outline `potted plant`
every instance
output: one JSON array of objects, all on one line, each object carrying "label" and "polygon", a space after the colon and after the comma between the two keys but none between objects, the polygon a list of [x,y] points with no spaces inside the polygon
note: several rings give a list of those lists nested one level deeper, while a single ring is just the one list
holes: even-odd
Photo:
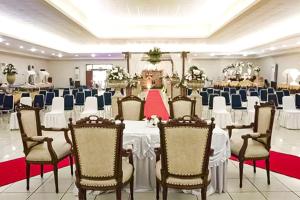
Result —
[{"label": "potted plant", "polygon": [[118,96],[122,97],[123,96],[121,93],[121,88],[126,88],[127,84],[128,84],[127,79],[128,81],[129,76],[127,72],[125,72],[123,68],[119,66],[115,66],[110,70],[108,72],[108,76],[107,76],[109,88],[110,87],[115,89],[115,95],[113,96]]},{"label": "potted plant", "polygon": [[185,76],[186,77],[184,77],[187,83],[187,87],[192,89],[192,93],[191,96],[198,96],[197,89],[199,89],[203,87],[205,82],[206,79],[207,81],[207,77],[203,70],[196,66],[191,66]]},{"label": "potted plant", "polygon": [[7,82],[11,85],[14,84],[16,77],[17,71],[15,67],[13,67],[15,66],[11,64],[7,64],[4,68],[3,70],[3,74],[6,75]]},{"label": "potted plant", "polygon": [[155,65],[155,64],[160,62],[161,61],[160,59],[162,54],[159,48],[154,47],[153,49],[149,50],[149,52],[147,54],[149,57],[148,61],[152,64]]}]

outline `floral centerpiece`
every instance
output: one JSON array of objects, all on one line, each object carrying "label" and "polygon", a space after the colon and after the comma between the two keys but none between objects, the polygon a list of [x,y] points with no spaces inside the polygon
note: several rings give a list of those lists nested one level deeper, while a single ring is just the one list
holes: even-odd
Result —
[{"label": "floral centerpiece", "polygon": [[146,53],[149,57],[148,61],[152,64],[155,65],[155,64],[160,62],[161,61],[160,59],[162,54],[159,48],[155,47],[153,49],[149,50],[150,51]]},{"label": "floral centerpiece", "polygon": [[150,127],[156,127],[160,120],[159,119],[156,115],[152,115],[152,116],[147,118],[147,126]]},{"label": "floral centerpiece", "polygon": [[4,68],[3,70],[3,74],[6,75],[7,81],[10,85],[11,85],[15,82],[17,71],[15,67],[13,67],[15,66],[11,64],[7,64]]},{"label": "floral centerpiece", "polygon": [[136,88],[138,84],[139,79],[143,78],[142,77],[135,73],[132,77],[132,78],[129,79],[128,86],[131,88]]},{"label": "floral centerpiece", "polygon": [[202,88],[204,85],[206,79],[207,81],[207,77],[203,70],[196,66],[191,66],[185,76],[186,77],[184,77],[187,84],[186,84],[188,88],[192,88],[192,92],[191,96],[196,96],[198,95],[197,90],[198,89]]},{"label": "floral centerpiece", "polygon": [[107,76],[108,82],[108,86],[115,89],[115,91],[116,91],[114,96],[122,96],[121,91],[120,93],[121,88],[125,88],[127,86],[129,77],[128,73],[126,72],[125,71],[122,67],[118,66],[114,66],[111,70],[108,70]]},{"label": "floral centerpiece", "polygon": [[235,63],[225,67],[223,70],[223,73],[226,79],[239,79],[241,75],[244,77],[252,78],[250,77],[254,75],[253,74],[252,72],[254,72],[258,74],[260,70],[260,67],[250,62],[239,62]]}]

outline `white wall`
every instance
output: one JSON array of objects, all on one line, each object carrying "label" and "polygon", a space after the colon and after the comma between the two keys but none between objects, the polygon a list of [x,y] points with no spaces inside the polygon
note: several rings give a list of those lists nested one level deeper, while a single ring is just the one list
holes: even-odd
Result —
[{"label": "white wall", "polygon": [[48,66],[48,71],[53,79],[54,86],[57,87],[68,87],[69,85],[69,78],[75,78],[75,67],[79,67],[80,71],[80,76],[79,78],[82,85],[86,85],[86,64],[112,64],[121,66],[126,68],[126,61],[124,60],[60,60],[52,60],[54,61],[49,61]]},{"label": "white wall", "polygon": [[[13,54],[9,54],[0,52],[0,63],[13,64],[16,68],[18,73],[16,77],[16,81],[15,84],[24,84],[26,81],[28,65],[33,65],[36,71],[38,71],[41,69],[48,69],[48,61],[43,59],[34,58],[17,55]],[[2,73],[2,69],[1,68],[0,81],[1,82],[7,82],[5,77]]]},{"label": "white wall", "polygon": [[[286,76],[283,76],[282,73],[285,70],[289,68],[295,68],[299,70],[300,70],[300,53],[295,53],[291,54],[287,54],[283,55],[266,57],[258,59],[258,63],[262,66],[262,76],[263,76],[270,80],[272,79],[272,66],[275,66],[273,65],[278,64],[278,83],[286,82]],[[297,81],[300,81],[300,77],[298,77]]]}]

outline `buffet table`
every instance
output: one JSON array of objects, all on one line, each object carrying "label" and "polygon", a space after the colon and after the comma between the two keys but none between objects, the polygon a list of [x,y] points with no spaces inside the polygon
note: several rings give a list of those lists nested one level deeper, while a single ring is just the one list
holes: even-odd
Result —
[{"label": "buffet table", "polygon": [[[131,144],[133,145],[133,149],[135,170],[135,191],[138,192],[146,191],[150,190],[154,190],[155,186],[155,161],[156,163],[155,156],[154,147],[159,146],[160,142],[159,129],[156,127],[148,127],[146,121],[128,121],[124,120],[125,128],[123,135],[123,145],[125,146]],[[230,144],[228,135],[225,131],[221,129],[216,127],[213,131],[213,135],[211,148],[214,149],[214,155],[210,157],[210,162],[209,164],[211,171],[212,176],[211,183],[208,189],[208,194],[212,193],[217,192],[221,193],[226,191],[227,168],[227,162],[230,155]],[[199,191],[193,191],[194,194],[198,195]]]}]

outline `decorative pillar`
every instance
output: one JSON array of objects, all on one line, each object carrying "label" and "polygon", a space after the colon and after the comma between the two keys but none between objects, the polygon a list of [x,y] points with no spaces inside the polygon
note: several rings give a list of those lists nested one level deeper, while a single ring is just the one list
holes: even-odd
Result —
[{"label": "decorative pillar", "polygon": [[125,56],[127,67],[127,72],[130,73],[130,60],[129,62],[130,56],[130,52],[123,52],[123,53]]},{"label": "decorative pillar", "polygon": [[186,61],[185,63],[185,61],[187,57],[187,53],[189,53],[184,51],[181,53],[182,61],[182,78],[184,78],[185,68]]}]

